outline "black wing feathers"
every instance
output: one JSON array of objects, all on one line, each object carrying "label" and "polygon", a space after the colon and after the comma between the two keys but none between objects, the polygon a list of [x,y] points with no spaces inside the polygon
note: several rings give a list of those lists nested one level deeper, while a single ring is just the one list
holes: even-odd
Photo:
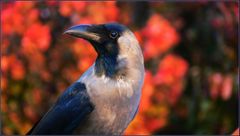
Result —
[{"label": "black wing feathers", "polygon": [[85,85],[85,84],[78,82],[76,82],[70,86],[63,94],[58,100],[56,103],[48,112],[36,125],[32,130],[30,130],[29,134],[71,134],[76,127],[80,124],[93,109],[94,108],[90,101]]}]

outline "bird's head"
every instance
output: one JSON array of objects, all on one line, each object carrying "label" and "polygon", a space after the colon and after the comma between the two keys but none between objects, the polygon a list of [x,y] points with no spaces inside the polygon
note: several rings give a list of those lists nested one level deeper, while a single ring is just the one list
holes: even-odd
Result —
[{"label": "bird's head", "polygon": [[96,74],[100,76],[104,74],[109,77],[114,77],[118,75],[126,74],[128,68],[131,67],[136,69],[138,68],[143,69],[143,59],[142,52],[136,39],[133,33],[126,27],[122,25],[115,23],[108,23],[110,24],[88,25],[80,25],[74,26],[65,31],[64,33],[75,37],[82,38],[88,41],[92,44],[98,55],[95,64],[95,70]]}]

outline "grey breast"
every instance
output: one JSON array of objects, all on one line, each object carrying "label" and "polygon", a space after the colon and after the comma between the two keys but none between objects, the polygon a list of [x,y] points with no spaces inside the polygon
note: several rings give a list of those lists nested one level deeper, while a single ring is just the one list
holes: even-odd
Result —
[{"label": "grey breast", "polygon": [[122,133],[126,128],[131,121],[135,114],[140,100],[141,94],[141,84],[133,86],[133,81],[125,81],[122,79],[113,80],[106,77],[98,77],[94,75],[94,70],[92,65],[83,75],[78,81],[85,83],[87,88],[88,94],[90,95],[91,101],[95,106],[94,110],[88,117],[78,128],[75,132],[77,134],[114,134],[118,135]]}]

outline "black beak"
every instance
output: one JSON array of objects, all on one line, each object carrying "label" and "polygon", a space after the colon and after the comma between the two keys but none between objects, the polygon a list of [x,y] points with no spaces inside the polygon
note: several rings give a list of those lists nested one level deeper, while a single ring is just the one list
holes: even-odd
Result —
[{"label": "black beak", "polygon": [[85,39],[89,41],[93,41],[98,42],[100,41],[100,36],[96,33],[95,33],[92,31],[91,31],[94,27],[94,25],[78,25],[76,26],[70,27],[69,29],[64,32],[64,34],[66,34],[76,37]]}]

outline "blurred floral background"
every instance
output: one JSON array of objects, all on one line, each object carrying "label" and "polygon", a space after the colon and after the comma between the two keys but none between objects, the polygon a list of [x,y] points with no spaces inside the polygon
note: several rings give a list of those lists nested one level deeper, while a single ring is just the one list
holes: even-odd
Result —
[{"label": "blurred floral background", "polygon": [[56,100],[59,95],[85,71],[95,61],[96,53],[89,43],[80,39],[72,38],[61,33],[72,25],[88,23],[93,24],[112,22],[118,22],[126,25],[134,32],[141,45],[144,54],[146,74],[139,111],[136,117],[127,129],[124,134],[230,134],[238,127],[238,106],[237,57],[239,13],[239,8],[237,2],[158,2],[67,2],[43,1],[39,2],[23,1],[12,2],[2,1],[1,18],[1,122],[2,126],[1,133],[9,135],[14,134],[25,134],[34,123],[38,121]]}]

